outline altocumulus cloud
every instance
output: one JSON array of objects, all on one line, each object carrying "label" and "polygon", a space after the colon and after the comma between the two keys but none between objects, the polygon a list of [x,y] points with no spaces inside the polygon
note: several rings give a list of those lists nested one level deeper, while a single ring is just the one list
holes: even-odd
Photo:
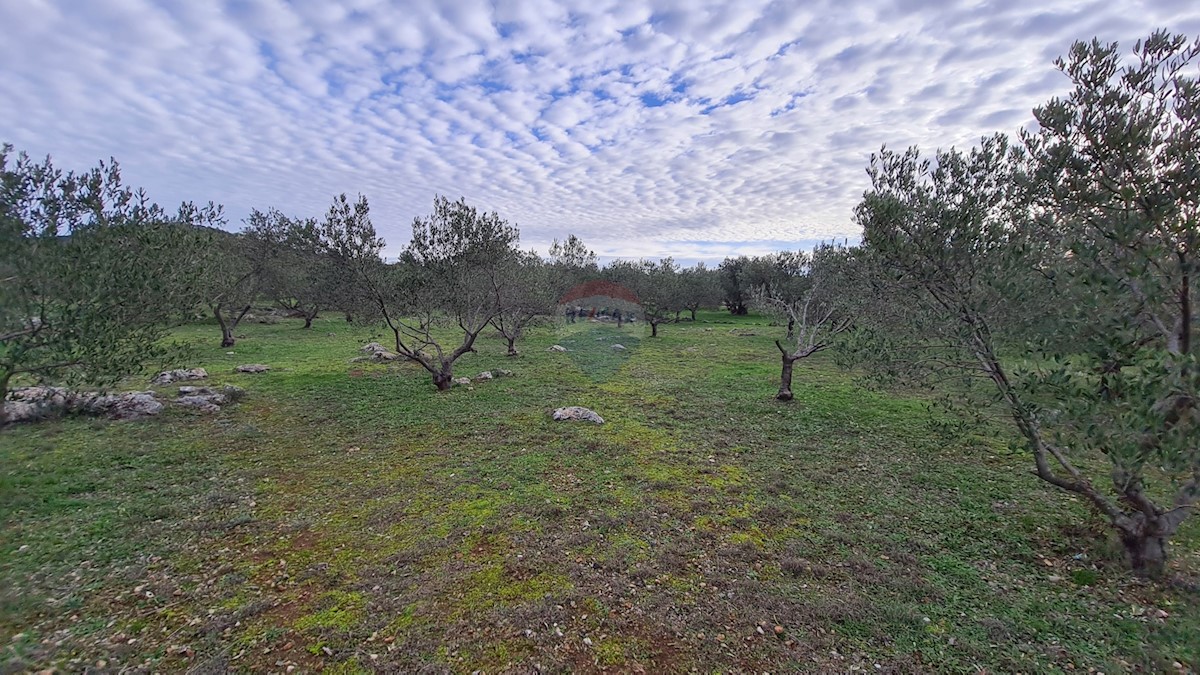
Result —
[{"label": "altocumulus cloud", "polygon": [[995,130],[1011,131],[1032,121],[1031,109],[1067,86],[1050,62],[1076,39],[1117,40],[1128,46],[1157,27],[1200,35],[1200,5],[1190,1],[1020,0],[967,3],[905,0],[852,2],[647,0],[390,2],[379,0],[256,0],[189,2],[134,0],[5,0],[0,9],[0,138],[34,154],[52,154],[61,167],[82,167],[115,155],[131,184],[145,186],[158,202],[211,199],[225,204],[235,227],[250,208],[274,206],[294,215],[321,215],[336,192],[365,193],[392,254],[404,245],[412,217],[429,212],[434,193],[461,196],[520,225],[525,245],[544,249],[550,240],[574,232],[605,256],[675,255],[682,260],[718,260],[728,254],[810,246],[814,240],[858,237],[850,212],[866,186],[866,158],[882,145],[966,145]]}]

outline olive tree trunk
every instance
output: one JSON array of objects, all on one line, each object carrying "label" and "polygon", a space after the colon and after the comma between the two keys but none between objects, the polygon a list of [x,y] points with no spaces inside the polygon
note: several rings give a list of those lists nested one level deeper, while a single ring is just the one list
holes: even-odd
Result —
[{"label": "olive tree trunk", "polygon": [[776,396],[777,400],[784,401],[791,401],[794,397],[791,388],[793,376],[794,363],[798,359],[792,355],[784,352],[781,357],[782,363],[780,383],[780,387]]}]

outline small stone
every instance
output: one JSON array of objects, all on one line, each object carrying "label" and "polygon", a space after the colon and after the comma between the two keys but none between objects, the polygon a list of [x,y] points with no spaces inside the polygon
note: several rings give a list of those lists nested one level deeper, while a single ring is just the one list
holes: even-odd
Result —
[{"label": "small stone", "polygon": [[621,351],[626,350],[626,347],[618,343],[619,344],[615,344],[611,345],[611,349]]},{"label": "small stone", "polygon": [[270,366],[259,364],[244,364],[236,367],[234,372],[255,374],[270,371]]},{"label": "small stone", "polygon": [[567,348],[557,344],[554,344],[545,351],[552,352],[568,352]]},{"label": "small stone", "polygon": [[775,625],[774,627],[774,631],[776,635],[782,635],[784,632],[784,628],[780,625]]},{"label": "small stone", "polygon": [[583,643],[587,646],[591,647],[593,643],[591,639],[587,637],[583,638]]}]

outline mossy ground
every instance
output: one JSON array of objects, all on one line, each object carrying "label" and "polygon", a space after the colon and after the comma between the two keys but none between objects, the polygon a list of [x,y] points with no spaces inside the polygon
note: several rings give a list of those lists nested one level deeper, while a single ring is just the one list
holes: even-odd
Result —
[{"label": "mossy ground", "polygon": [[[0,431],[0,670],[95,668],[266,672],[286,670],[499,672],[537,666],[549,671],[920,671],[1171,670],[1200,668],[1200,518],[1176,537],[1171,580],[1155,584],[1132,579],[1086,505],[1036,481],[1024,456],[1007,454],[1003,426],[956,440],[937,435],[919,398],[867,391],[823,357],[798,364],[793,403],[774,402],[777,330],[756,319],[710,313],[649,338],[645,328],[580,324],[534,330],[516,359],[505,358],[503,341],[486,339],[456,367],[459,375],[506,367],[518,375],[439,393],[413,364],[350,364],[360,345],[382,335],[329,318],[304,332],[297,322],[245,326],[235,349],[218,349],[215,326],[190,326],[177,336],[201,344],[189,365],[207,367],[214,382],[246,386],[245,399],[213,416],[176,411],[135,424],[72,418]],[[556,423],[546,413],[560,405],[587,405],[609,420],[602,426]],[[266,375],[233,374],[240,363],[269,363]],[[564,355],[544,351],[557,341],[573,350]]]}]

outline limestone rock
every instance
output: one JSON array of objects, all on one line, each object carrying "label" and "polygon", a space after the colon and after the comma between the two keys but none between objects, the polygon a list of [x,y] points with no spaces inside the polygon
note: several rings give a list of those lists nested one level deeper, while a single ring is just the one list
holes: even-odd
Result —
[{"label": "limestone rock", "polygon": [[150,380],[151,385],[167,385],[179,381],[189,381],[205,379],[209,376],[204,368],[194,368],[192,369],[178,369],[160,372]]},{"label": "limestone rock", "polygon": [[627,349],[626,347],[621,344],[618,343],[616,344],[611,345],[611,349],[619,351],[623,351]]},{"label": "limestone rock", "polygon": [[380,343],[376,342],[371,342],[360,347],[360,351],[367,353],[368,357],[361,357],[355,360],[371,360],[383,362],[388,362],[398,360],[402,358],[399,354],[391,351]]},{"label": "limestone rock", "polygon": [[554,344],[545,351],[552,352],[568,352],[567,348],[557,344]]},{"label": "limestone rock", "polygon": [[220,407],[238,399],[245,392],[242,388],[230,385],[226,385],[218,389],[207,387],[184,386],[179,388],[179,397],[173,402],[177,405],[199,409],[204,412],[218,412]]},{"label": "limestone rock", "polygon": [[245,365],[240,365],[235,368],[235,372],[244,373],[261,373],[269,371],[272,367],[261,364],[243,364]]},{"label": "limestone rock", "polygon": [[58,414],[83,414],[105,416],[115,419],[130,420],[156,415],[162,411],[164,405],[156,399],[153,391],[122,392],[111,394],[103,394],[99,392],[76,392],[60,387],[48,387],[37,386],[17,388],[9,393],[9,399],[4,403],[9,422],[28,422]]},{"label": "limestone rock", "polygon": [[600,415],[587,408],[579,406],[570,406],[555,409],[552,413],[553,420],[585,421],[603,425],[604,420]]},{"label": "limestone rock", "polygon": [[472,378],[477,381],[491,380],[494,379],[493,373],[490,371],[484,371]]},{"label": "limestone rock", "polygon": [[466,386],[472,383],[470,378],[464,377],[453,378],[452,382],[457,385]]},{"label": "limestone rock", "polygon": [[159,414],[165,406],[155,398],[154,392],[148,391],[141,392],[125,392],[118,394],[99,397],[93,402],[93,406],[99,414],[105,414],[111,418],[123,420],[132,420]]}]

